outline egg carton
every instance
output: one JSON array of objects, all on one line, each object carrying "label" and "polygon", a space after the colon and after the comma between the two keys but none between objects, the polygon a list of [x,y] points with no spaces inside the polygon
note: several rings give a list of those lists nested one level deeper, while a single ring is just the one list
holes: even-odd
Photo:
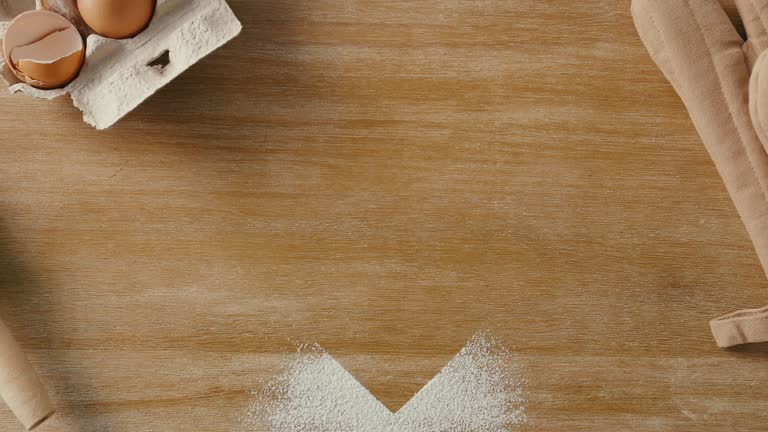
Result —
[{"label": "egg carton", "polygon": [[11,21],[18,14],[28,10],[45,9],[58,13],[71,21],[86,38],[86,59],[78,77],[64,88],[51,90],[38,89],[18,80],[3,59],[0,59],[0,75],[8,84],[11,93],[22,93],[39,99],[52,99],[68,93],[71,97],[74,105],[83,112],[84,121],[97,129],[105,129],[110,127],[149,97],[201,59],[237,36],[242,31],[242,25],[224,0],[158,0],[155,16],[147,28],[132,39],[117,40],[105,38],[93,33],[79,15],[75,0],[0,0],[0,40],[4,35]]}]

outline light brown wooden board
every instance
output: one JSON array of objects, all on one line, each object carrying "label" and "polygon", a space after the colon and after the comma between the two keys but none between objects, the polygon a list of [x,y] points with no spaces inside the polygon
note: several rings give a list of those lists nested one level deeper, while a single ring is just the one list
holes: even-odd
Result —
[{"label": "light brown wooden board", "polygon": [[[768,303],[768,284],[732,204],[680,101],[647,55],[632,26],[628,1],[590,0],[236,1],[230,3],[246,27],[242,36],[189,71],[106,133],[88,128],[67,99],[46,102],[4,94],[0,97],[0,311],[50,386],[60,411],[41,431],[245,431],[241,419],[255,389],[272,376],[281,357],[301,341],[318,341],[390,408],[396,409],[412,397],[479,329],[488,329],[515,346],[527,368],[530,423],[520,431],[758,431],[768,422],[768,347],[758,346],[722,352],[712,343],[706,322],[721,313]],[[11,413],[0,407],[0,431],[21,430]]]}]

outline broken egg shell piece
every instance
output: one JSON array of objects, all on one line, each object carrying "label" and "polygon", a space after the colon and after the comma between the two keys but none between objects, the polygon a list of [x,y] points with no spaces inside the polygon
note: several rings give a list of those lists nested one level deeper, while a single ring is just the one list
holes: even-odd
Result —
[{"label": "broken egg shell piece", "polygon": [[19,15],[9,26],[3,42],[4,57],[9,67],[20,80],[40,89],[52,89],[65,86],[77,76],[84,61],[85,49],[83,38],[73,25],[60,15],[47,11],[31,11]]},{"label": "broken egg shell piece", "polygon": [[[71,31],[78,33],[76,29],[69,29],[61,32],[57,32],[35,44],[17,48],[11,52],[11,59],[17,70],[28,78],[27,83],[42,88],[55,88],[65,85],[74,79],[83,63],[83,53],[82,42],[79,47],[73,47],[76,40],[65,33]],[[69,41],[59,41],[52,43],[46,41],[57,35],[69,39]],[[59,51],[49,49],[50,45],[65,48],[67,43],[71,45],[68,49]]]}]

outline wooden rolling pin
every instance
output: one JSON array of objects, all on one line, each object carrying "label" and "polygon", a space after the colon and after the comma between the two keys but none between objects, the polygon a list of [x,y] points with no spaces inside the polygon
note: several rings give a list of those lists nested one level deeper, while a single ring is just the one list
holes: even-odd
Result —
[{"label": "wooden rolling pin", "polygon": [[9,329],[0,320],[0,395],[27,430],[32,430],[41,424],[55,412],[45,388],[26,357],[10,333]]}]

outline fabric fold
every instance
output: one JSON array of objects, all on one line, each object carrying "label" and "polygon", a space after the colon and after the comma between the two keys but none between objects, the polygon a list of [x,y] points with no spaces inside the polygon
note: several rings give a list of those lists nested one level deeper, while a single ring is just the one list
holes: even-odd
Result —
[{"label": "fabric fold", "polygon": [[735,312],[715,319],[710,322],[710,326],[717,345],[722,348],[726,348],[749,343],[755,343],[768,342],[768,306],[760,309],[747,309]]}]

